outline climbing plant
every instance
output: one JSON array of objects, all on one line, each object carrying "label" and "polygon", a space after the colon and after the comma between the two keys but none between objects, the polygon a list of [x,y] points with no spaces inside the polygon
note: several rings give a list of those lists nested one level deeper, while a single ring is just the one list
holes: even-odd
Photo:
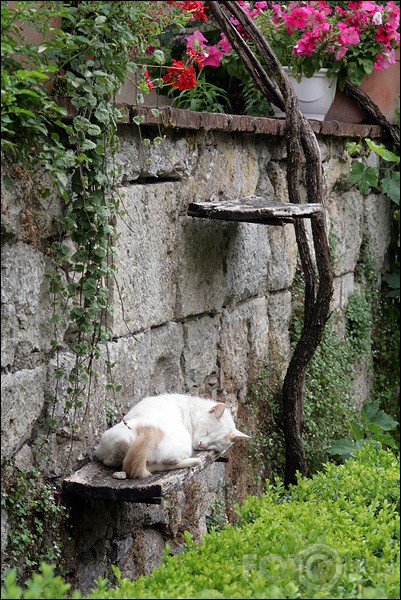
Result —
[{"label": "climbing plant", "polygon": [[[52,265],[46,276],[53,302],[54,337],[52,345],[56,358],[55,376],[56,382],[49,425],[51,431],[60,425],[55,406],[62,389],[66,396],[64,414],[71,429],[71,438],[77,425],[77,412],[89,402],[95,362],[111,334],[108,324],[110,283],[115,275],[114,252],[116,217],[119,211],[119,199],[115,183],[118,172],[114,159],[119,147],[117,127],[125,113],[116,105],[116,97],[125,80],[130,79],[137,84],[139,102],[152,86],[143,58],[150,46],[159,63],[164,61],[163,51],[157,49],[159,32],[173,24],[180,26],[193,17],[192,12],[173,3],[167,7],[161,2],[108,2],[79,0],[68,2],[15,2],[13,7],[2,1],[2,159],[24,169],[24,177],[30,177],[40,166],[49,177],[49,186],[35,186],[35,193],[49,197],[54,186],[63,202],[61,213],[57,216],[57,233],[45,249]],[[27,26],[42,36],[41,42],[28,43],[26,37]],[[68,109],[60,107],[59,96],[68,100]]]}]

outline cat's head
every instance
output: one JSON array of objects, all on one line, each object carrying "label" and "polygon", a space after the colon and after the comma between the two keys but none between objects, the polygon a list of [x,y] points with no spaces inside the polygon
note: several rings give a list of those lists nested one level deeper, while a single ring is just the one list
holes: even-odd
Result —
[{"label": "cat's head", "polygon": [[214,450],[221,452],[229,447],[232,443],[238,439],[250,439],[250,437],[236,429],[234,421],[229,411],[223,403],[217,403],[209,409],[204,411],[199,417],[195,425],[195,429],[193,437],[193,447],[197,450]]}]

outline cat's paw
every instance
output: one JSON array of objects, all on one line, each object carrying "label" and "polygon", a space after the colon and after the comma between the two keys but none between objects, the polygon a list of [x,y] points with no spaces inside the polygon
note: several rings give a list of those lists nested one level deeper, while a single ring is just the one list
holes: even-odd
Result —
[{"label": "cat's paw", "polygon": [[200,466],[202,463],[201,459],[197,458],[191,458],[187,461],[191,464],[188,464],[189,467],[193,467]]}]

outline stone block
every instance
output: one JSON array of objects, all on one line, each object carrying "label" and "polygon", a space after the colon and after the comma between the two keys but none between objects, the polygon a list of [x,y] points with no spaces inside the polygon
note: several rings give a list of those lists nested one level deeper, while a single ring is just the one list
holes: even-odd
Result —
[{"label": "stone block", "polygon": [[292,311],[291,302],[291,291],[282,291],[284,292],[271,293],[268,298],[267,311],[268,309],[269,335],[269,354],[274,353],[275,359],[275,364],[279,359],[281,363],[274,366],[284,370],[288,364],[291,355],[289,329]]},{"label": "stone block", "polygon": [[292,224],[287,224],[281,227],[268,227],[268,232],[270,252],[267,264],[267,285],[269,293],[289,288],[292,284],[295,274],[297,262],[297,247],[294,228]]},{"label": "stone block", "polygon": [[226,262],[227,292],[225,303],[236,302],[260,295],[265,291],[267,271],[270,252],[267,230],[268,226],[244,223],[234,224],[227,228],[228,240],[227,258]]},{"label": "stone block", "polygon": [[227,144],[224,136],[215,132],[214,134],[210,134],[210,139],[204,141],[199,147],[199,154],[196,168],[192,174],[194,180],[194,184],[191,189],[192,196],[188,201],[205,201],[213,198],[220,197],[227,199],[245,197],[254,193],[259,179],[259,162],[258,153],[254,145],[248,144],[241,134],[235,139],[235,143]]},{"label": "stone block", "polygon": [[25,369],[14,373],[9,373],[2,375],[1,384],[2,407],[1,424],[1,451],[3,460],[10,458],[30,437],[36,421],[39,417],[44,405],[44,395],[46,375],[46,370],[44,366],[29,370]]},{"label": "stone block", "polygon": [[[118,178],[118,182],[124,185],[140,178],[179,180],[190,175],[195,167],[198,155],[198,148],[194,135],[185,137],[177,136],[170,132],[162,137],[162,141],[158,143],[152,142],[146,147],[137,136],[132,135],[132,125],[120,125],[119,129],[120,147],[116,157],[116,163],[121,167],[121,173]],[[141,137],[146,138],[147,132],[143,129]],[[148,139],[153,140],[154,134]]]},{"label": "stone block", "polygon": [[182,221],[182,231],[177,241],[178,261],[176,318],[180,319],[187,316],[219,311],[223,305],[226,293],[224,267],[226,251],[226,243],[225,230],[228,226],[227,224],[189,217],[184,217]]},{"label": "stone block", "polygon": [[380,272],[386,268],[386,262],[388,250],[388,243],[391,238],[391,232],[393,220],[393,214],[391,202],[384,194],[368,194],[364,199],[364,209],[363,222],[364,234],[368,237],[369,247],[368,251],[373,262],[373,268],[377,271],[379,276]]},{"label": "stone block", "polygon": [[327,197],[326,205],[330,216],[331,230],[331,234],[335,240],[334,251],[336,258],[333,265],[333,272],[335,276],[354,271],[358,260],[362,240],[363,230],[363,215],[361,209],[361,205],[363,202],[362,196],[358,191],[351,190],[338,194],[332,194]]},{"label": "stone block", "polygon": [[113,308],[112,327],[114,337],[119,337],[161,324],[171,319],[174,312],[176,289],[175,285],[176,265],[179,253],[183,250],[179,246],[176,235],[177,199],[177,184],[171,183],[147,185],[138,185],[122,188],[124,216],[118,218],[116,248],[118,256],[118,269],[111,287],[111,299]]},{"label": "stone block", "polygon": [[219,318],[206,315],[185,322],[183,326],[184,342],[184,346],[182,360],[185,388],[195,394],[205,392],[204,384],[208,377],[213,374],[217,375],[217,349],[219,322]]},{"label": "stone block", "polygon": [[[27,361],[29,356],[32,352],[42,352],[49,351],[51,347],[51,340],[55,338],[52,320],[51,298],[48,286],[44,279],[45,272],[50,270],[50,265],[43,255],[32,246],[21,242],[14,244],[5,244],[2,248],[2,286],[1,290],[2,354],[2,368],[12,365],[17,358]],[[60,322],[61,337],[63,333],[63,324]]]},{"label": "stone block", "polygon": [[183,327],[180,323],[169,322],[164,325],[151,330],[151,352],[149,394],[154,395],[164,393],[182,392],[184,388],[184,381],[181,366],[181,359],[184,344]]},{"label": "stone block", "polygon": [[268,327],[267,304],[266,298],[262,297],[250,301],[230,309],[224,309],[221,321],[221,325],[219,345],[219,363],[223,372],[225,394],[235,394],[240,401],[244,400],[248,391],[247,387],[250,375],[259,362],[266,362],[268,355]]}]

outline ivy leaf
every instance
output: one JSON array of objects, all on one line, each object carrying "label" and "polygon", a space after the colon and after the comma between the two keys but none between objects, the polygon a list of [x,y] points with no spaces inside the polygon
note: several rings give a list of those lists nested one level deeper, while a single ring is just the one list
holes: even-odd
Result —
[{"label": "ivy leaf", "polygon": [[400,204],[400,172],[391,171],[387,169],[384,176],[381,182],[382,186],[382,190],[398,207]]},{"label": "ivy leaf", "polygon": [[370,139],[366,138],[366,142],[369,148],[380,156],[385,160],[389,162],[399,163],[401,158],[389,150],[382,144],[378,144]]},{"label": "ivy leaf", "polygon": [[133,122],[137,125],[139,126],[140,125],[144,122],[145,118],[143,115],[137,115],[133,118]]},{"label": "ivy leaf", "polygon": [[85,139],[82,144],[80,149],[83,151],[94,149],[96,148],[96,143],[95,143],[91,140]]},{"label": "ivy leaf", "polygon": [[400,273],[392,273],[385,276],[384,279],[388,285],[391,289],[391,291],[387,293],[387,297],[391,297],[398,298],[400,297]]},{"label": "ivy leaf", "polygon": [[351,170],[350,176],[350,180],[353,184],[357,185],[361,192],[365,195],[368,193],[370,187],[378,187],[378,173],[376,168],[372,167],[366,167],[363,163],[358,161],[353,163]]},{"label": "ivy leaf", "polygon": [[165,56],[163,51],[159,49],[156,49],[153,54],[153,56],[156,62],[161,65],[165,62]]}]

